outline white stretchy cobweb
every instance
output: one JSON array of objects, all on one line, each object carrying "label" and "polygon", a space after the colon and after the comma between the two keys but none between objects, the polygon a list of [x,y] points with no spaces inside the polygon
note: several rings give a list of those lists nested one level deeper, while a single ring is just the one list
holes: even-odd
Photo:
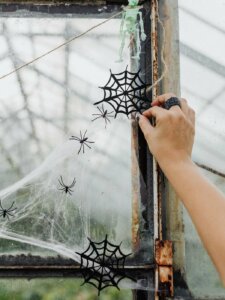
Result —
[{"label": "white stretchy cobweb", "polygon": [[[42,164],[26,176],[14,184],[0,191],[0,196],[2,207],[7,209],[14,202],[15,211],[8,217],[0,218],[0,238],[34,246],[48,251],[51,255],[55,253],[80,263],[84,262],[84,258],[78,253],[86,253],[89,243],[88,237],[97,242],[104,239],[108,233],[110,242],[120,245],[120,252],[116,247],[118,254],[112,263],[120,263],[124,258],[119,255],[122,251],[126,255],[132,252],[130,235],[131,229],[131,210],[127,206],[127,198],[131,196],[131,176],[126,170],[130,167],[127,163],[127,159],[122,159],[116,154],[117,160],[111,152],[109,140],[102,141],[104,136],[111,137],[112,142],[113,131],[118,127],[113,126],[105,131],[104,123],[99,122],[91,130],[87,130],[86,136],[95,141],[91,149],[85,149],[85,153],[77,154],[81,144],[74,140],[68,140],[59,146],[46,158]],[[113,287],[115,279],[119,287],[146,289],[146,282],[137,282],[127,279],[125,275],[114,274],[110,268],[110,276],[113,280]],[[76,178],[76,183],[71,189],[71,193],[66,193],[61,188],[61,176],[64,183],[70,185]],[[108,144],[108,154],[104,155],[103,148]],[[122,145],[118,150],[123,152],[126,147]],[[129,120],[122,120],[129,128]],[[111,143],[111,149],[115,149]],[[120,176],[117,175],[120,169]],[[111,284],[107,282],[108,287]]]},{"label": "white stretchy cobweb", "polygon": [[[119,229],[123,218],[130,223],[130,210],[126,211],[125,207],[131,188],[131,178],[126,170],[129,166],[128,162],[122,158],[115,162],[115,156],[110,149],[106,156],[103,149],[105,142],[110,145],[108,134],[104,127],[104,123],[100,121],[92,126],[92,130],[87,130],[86,135],[90,141],[95,141],[90,148],[85,146],[85,152],[81,151],[78,155],[81,145],[78,140],[68,139],[54,150],[43,162],[39,167],[14,184],[0,191],[1,206],[5,209],[9,208],[15,201],[13,208],[17,208],[11,214],[1,217],[0,237],[4,237],[35,245],[58,252],[59,246],[65,249],[62,254],[77,260],[75,252],[83,249],[87,242],[85,238],[90,237],[101,239],[107,233],[124,241],[129,250],[130,236],[124,231]],[[120,214],[113,202],[118,195],[118,191],[124,203],[118,199],[117,204],[121,212]],[[125,181],[120,181],[115,177],[119,170],[124,177]],[[67,194],[62,185],[62,180],[67,187],[74,183]],[[78,138],[81,131],[76,129]],[[115,218],[117,215],[117,220],[113,220],[110,215]]]},{"label": "white stretchy cobweb", "polygon": [[[14,201],[14,209],[9,216],[0,218],[0,238],[34,246],[44,250],[40,255],[54,255],[54,253],[81,263],[81,257],[78,253],[84,252],[89,243],[88,237],[97,242],[103,240],[107,233],[109,241],[122,246],[121,250],[125,255],[132,252],[131,245],[131,205],[130,201],[131,197],[131,179],[129,157],[120,157],[119,153],[127,152],[130,137],[124,137],[124,133],[130,128],[129,119],[115,121],[106,131],[102,119],[94,124],[90,121],[91,128],[87,128],[86,136],[91,141],[96,141],[91,145],[91,149],[85,147],[85,152],[78,153],[80,146],[80,141],[68,138],[60,145],[44,160],[42,164],[26,176],[14,184],[0,191],[1,206],[5,209],[9,208]],[[120,286],[144,288],[140,284],[125,279],[120,282]],[[62,187],[62,178],[65,185],[73,185],[67,194]],[[113,133],[120,128],[123,121],[123,128],[118,137],[113,138]],[[113,143],[117,144],[122,137],[122,141],[117,149]],[[79,136],[80,130],[76,130],[76,136]],[[86,130],[81,130],[82,135]],[[112,278],[116,277],[112,272]]]}]

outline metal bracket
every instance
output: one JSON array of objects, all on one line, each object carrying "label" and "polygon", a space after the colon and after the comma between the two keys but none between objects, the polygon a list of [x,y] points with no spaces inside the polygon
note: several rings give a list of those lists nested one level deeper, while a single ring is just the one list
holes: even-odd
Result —
[{"label": "metal bracket", "polygon": [[174,293],[173,276],[173,268],[172,266],[173,260],[172,241],[166,240],[160,240],[158,238],[155,242],[155,252],[156,268],[158,268],[158,289],[157,293],[158,297],[173,297]]}]

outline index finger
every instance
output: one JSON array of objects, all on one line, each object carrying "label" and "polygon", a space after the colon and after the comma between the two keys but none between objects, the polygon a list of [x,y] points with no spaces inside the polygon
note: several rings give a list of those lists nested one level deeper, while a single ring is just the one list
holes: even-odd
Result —
[{"label": "index finger", "polygon": [[176,97],[176,95],[172,93],[166,93],[161,95],[160,95],[156,97],[157,98],[153,100],[151,104],[153,106],[162,106],[166,101],[172,97]]}]

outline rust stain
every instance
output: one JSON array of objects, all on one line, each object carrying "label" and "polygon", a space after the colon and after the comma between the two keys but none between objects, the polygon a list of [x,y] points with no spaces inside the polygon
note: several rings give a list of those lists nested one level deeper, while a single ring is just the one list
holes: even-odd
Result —
[{"label": "rust stain", "polygon": [[[157,0],[150,0],[151,2],[151,46],[152,54],[151,52],[152,72],[152,83],[154,84],[158,79],[158,42],[157,27],[158,23],[157,16],[157,9],[158,5]],[[157,199],[154,198],[154,237],[156,241],[159,237],[160,227],[159,223],[161,222],[160,217],[161,213],[159,212],[160,206],[159,207],[158,187],[158,169],[156,174],[153,173],[154,179],[157,180],[156,185],[157,183]],[[159,299],[159,296],[157,292],[159,289],[159,266],[160,265],[156,264],[155,273],[155,295],[154,299],[157,300]],[[156,85],[152,87],[152,99],[156,98],[158,94],[158,85]],[[157,167],[157,164],[155,160],[154,159],[153,164],[154,165],[155,163]],[[155,256],[157,252],[156,249],[156,244],[155,246]]]},{"label": "rust stain", "polygon": [[161,240],[157,239],[155,243],[155,257],[156,263],[158,267],[158,290],[157,292],[158,296],[163,297],[170,297],[174,295],[173,274],[173,266],[172,268],[173,260],[172,241],[166,240]]},{"label": "rust stain", "polygon": [[155,254],[156,263],[159,265],[170,266],[172,266],[172,255],[173,257],[172,248],[172,242],[167,240],[163,241],[164,240],[156,240],[155,249],[156,253]]},{"label": "rust stain", "polygon": [[[151,8],[152,18],[151,26],[152,28],[151,34],[152,54],[152,77],[153,83],[157,81],[158,79],[158,19],[157,10],[158,6],[157,4],[157,0],[152,0]],[[152,97],[155,98],[158,94],[158,90],[159,86],[157,85],[153,87],[152,92]]]},{"label": "rust stain", "polygon": [[[158,5],[157,0],[152,0],[152,30],[151,34],[152,42],[152,69],[153,71],[152,76],[153,84],[157,81],[159,76],[158,71],[159,73],[158,51],[159,53],[158,44],[159,46],[158,39]],[[162,208],[161,202],[162,204],[161,187],[160,181],[161,177],[160,172],[158,164],[157,165],[157,172],[158,192],[158,238],[162,239],[162,224],[161,220],[162,216],[161,210],[162,212]],[[159,93],[159,84],[155,85],[152,90],[152,94],[153,100]]]},{"label": "rust stain", "polygon": [[161,297],[171,297],[174,295],[173,280],[173,272],[172,267],[164,266],[159,266],[159,279],[160,277],[159,284],[158,295]]},{"label": "rust stain", "polygon": [[159,232],[159,239],[160,239],[164,238],[162,236],[162,200],[163,202],[162,195],[162,177],[161,170],[158,164],[157,165],[157,175],[158,179],[157,177],[158,189],[158,212],[159,220],[158,224]]}]

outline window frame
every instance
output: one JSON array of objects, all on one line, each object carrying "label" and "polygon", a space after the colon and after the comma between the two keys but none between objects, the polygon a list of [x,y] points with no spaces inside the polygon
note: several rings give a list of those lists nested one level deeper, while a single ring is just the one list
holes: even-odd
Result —
[{"label": "window frame", "polygon": [[[162,238],[164,240],[170,240],[173,244],[173,273],[174,295],[175,298],[184,299],[195,299],[192,295],[187,284],[185,267],[185,242],[183,216],[183,204],[176,194],[173,188],[162,173],[162,184],[160,188],[161,198],[161,206]],[[163,79],[160,86],[160,94],[171,92],[175,93],[179,97],[181,97],[180,80],[180,52],[179,29],[179,17],[178,0],[159,0],[159,12],[167,37],[164,46],[164,59],[167,66],[167,74]],[[159,49],[163,47],[162,32],[159,28]],[[158,67],[162,70],[162,64]],[[158,55],[160,55],[160,51],[158,51]]]}]

